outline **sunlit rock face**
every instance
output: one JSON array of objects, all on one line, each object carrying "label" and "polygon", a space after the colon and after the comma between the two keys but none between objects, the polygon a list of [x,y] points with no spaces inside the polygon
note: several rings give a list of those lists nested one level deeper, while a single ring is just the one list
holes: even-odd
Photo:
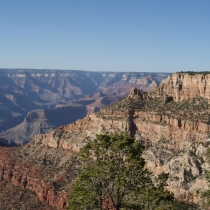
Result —
[{"label": "sunlit rock face", "polygon": [[173,97],[175,101],[189,99],[201,97],[208,99],[210,99],[210,74],[196,74],[196,73],[192,75],[187,73],[178,73],[168,76],[168,78],[163,80],[160,85],[155,91],[161,94],[167,94]]}]

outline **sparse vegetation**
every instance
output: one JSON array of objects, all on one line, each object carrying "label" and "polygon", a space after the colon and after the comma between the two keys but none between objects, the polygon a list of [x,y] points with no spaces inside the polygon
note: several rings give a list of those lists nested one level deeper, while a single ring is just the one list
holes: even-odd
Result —
[{"label": "sparse vegetation", "polygon": [[[127,97],[120,101],[115,104],[110,105],[105,107],[101,109],[102,110],[96,114],[104,119],[108,116],[111,117],[111,113],[113,112],[117,112],[122,113],[122,117],[126,110],[142,111],[146,113],[151,112],[156,112],[160,115],[163,115],[168,117],[168,119],[173,118],[177,119],[181,118],[185,120],[198,120],[205,123],[210,123],[210,116],[208,112],[210,108],[210,104],[209,104],[207,99],[203,98],[200,98],[178,101],[179,102],[171,101],[165,104],[163,99],[163,95],[158,97],[150,98],[146,100],[134,99]],[[105,114],[108,113],[110,114]]]},{"label": "sparse vegetation", "polygon": [[182,73],[187,74],[192,75],[192,76],[197,74],[201,74],[205,75],[210,74],[210,71],[202,71],[198,72],[192,71],[181,71],[176,73],[180,73],[184,74]]}]

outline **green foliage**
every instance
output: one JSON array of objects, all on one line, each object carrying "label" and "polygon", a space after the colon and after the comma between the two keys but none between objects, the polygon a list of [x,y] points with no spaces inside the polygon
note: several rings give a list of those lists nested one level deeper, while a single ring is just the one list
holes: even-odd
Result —
[{"label": "green foliage", "polygon": [[151,173],[145,169],[145,161],[141,156],[143,152],[144,148],[141,144],[126,134],[114,134],[116,135],[100,134],[92,141],[88,142],[86,146],[80,151],[79,155],[83,165],[83,169],[79,174],[72,187],[72,192],[69,199],[69,210],[87,209],[92,210],[110,210],[108,209],[117,210],[135,210],[148,209],[146,210],[154,209],[158,210],[177,209],[178,203],[174,200],[174,196],[165,189],[168,176],[167,174],[163,174],[156,178],[156,185],[154,185],[151,179]]},{"label": "green foliage", "polygon": [[176,73],[185,73],[191,75],[201,74],[205,75],[210,74],[210,71],[202,71],[198,72],[192,71],[183,71],[179,72]]},{"label": "green foliage", "polygon": [[[210,163],[210,148],[208,148],[207,151],[206,155],[209,165]],[[208,174],[207,177],[206,177],[209,182],[210,180],[209,178],[208,180]],[[210,133],[208,135],[210,138]]]},{"label": "green foliage", "polygon": [[[165,104],[163,95],[159,97],[157,97],[151,98],[146,100],[134,99],[127,97],[116,103],[102,108],[97,114],[97,116],[106,119],[116,120],[120,121],[121,117],[117,116],[107,115],[106,112],[113,112],[117,111],[122,113],[123,117],[127,109],[128,110],[133,110],[137,112],[141,111],[144,112],[155,112],[158,114],[167,116],[169,118],[176,118],[180,116],[184,120],[191,120],[189,121],[197,120],[204,123],[209,124],[210,124],[210,116],[208,113],[209,108],[210,110],[210,105],[207,99],[200,97],[202,98],[196,98],[185,100],[183,100],[176,102],[172,100],[169,102]],[[163,125],[163,126],[167,125],[166,123],[162,122],[155,122]],[[143,118],[138,118],[142,120],[142,121],[147,119]]]}]

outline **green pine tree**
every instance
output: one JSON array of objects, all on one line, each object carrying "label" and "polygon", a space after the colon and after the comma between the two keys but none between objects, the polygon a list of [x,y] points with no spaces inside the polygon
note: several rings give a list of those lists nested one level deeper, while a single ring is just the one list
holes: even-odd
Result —
[{"label": "green pine tree", "polygon": [[145,167],[145,160],[141,157],[144,148],[141,144],[126,134],[115,134],[111,135],[105,134],[100,134],[92,141],[88,142],[86,146],[79,151],[79,155],[83,164],[83,168],[79,174],[72,187],[72,192],[69,199],[69,210],[136,210],[154,210],[179,209],[174,198],[173,194],[166,190],[166,185],[167,175],[163,174],[159,176],[156,182],[158,184],[154,185],[151,179],[151,174]]}]

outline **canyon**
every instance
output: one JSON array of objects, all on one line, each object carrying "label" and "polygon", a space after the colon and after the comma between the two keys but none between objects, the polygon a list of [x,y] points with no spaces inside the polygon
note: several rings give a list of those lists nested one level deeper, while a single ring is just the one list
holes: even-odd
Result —
[{"label": "canyon", "polygon": [[[94,72],[70,70],[47,70],[25,69],[0,69],[0,145],[13,146],[22,145],[32,140],[35,134],[40,134],[45,133],[59,126],[68,124],[84,117],[89,113],[99,110],[103,106],[116,102],[127,95],[132,85],[141,89],[149,91],[152,87],[157,85],[170,74],[166,73],[155,73],[133,72]],[[59,117],[58,112],[64,116],[56,120],[55,116]]]},{"label": "canyon", "polygon": [[[210,107],[209,98],[210,86],[207,85],[203,86],[200,82],[208,83],[209,75],[198,74],[192,75],[185,73],[175,73],[164,80],[158,85],[153,85],[153,92],[147,92],[136,87],[129,90],[129,94],[117,102],[103,107],[97,113],[90,113],[82,119],[76,121],[70,124],[63,125],[45,134],[38,134],[27,144],[16,148],[12,147],[0,147],[0,198],[2,202],[2,209],[12,209],[12,205],[5,198],[9,189],[11,194],[23,194],[29,192],[28,199],[23,201],[21,196],[14,197],[17,208],[26,209],[38,209],[33,206],[39,206],[39,209],[65,209],[68,205],[68,197],[71,192],[71,185],[81,167],[77,154],[80,149],[88,141],[94,138],[98,134],[107,132],[112,133],[125,132],[129,134],[139,141],[146,147],[143,155],[148,169],[157,175],[163,172],[169,173],[168,184],[168,189],[173,192],[176,198],[187,202],[200,203],[199,193],[208,188],[208,184],[205,178],[205,174],[210,168],[206,154],[210,144]],[[31,118],[29,114],[26,118],[29,122]],[[42,116],[47,113],[34,113]],[[177,84],[180,84],[177,89]]]}]

